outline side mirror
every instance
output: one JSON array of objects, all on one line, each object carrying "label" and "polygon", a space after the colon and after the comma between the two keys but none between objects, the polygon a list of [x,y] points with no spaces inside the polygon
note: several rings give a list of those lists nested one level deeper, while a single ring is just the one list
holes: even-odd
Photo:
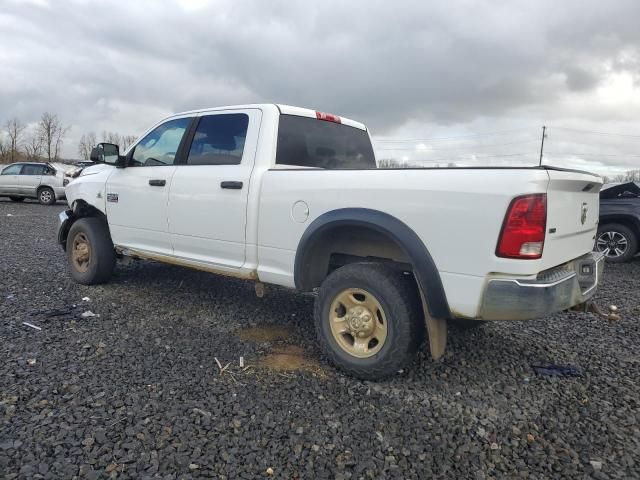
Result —
[{"label": "side mirror", "polygon": [[122,158],[119,154],[119,149],[118,145],[107,143],[99,143],[92,150],[90,156],[90,160],[94,162],[110,164],[116,166],[125,166]]}]

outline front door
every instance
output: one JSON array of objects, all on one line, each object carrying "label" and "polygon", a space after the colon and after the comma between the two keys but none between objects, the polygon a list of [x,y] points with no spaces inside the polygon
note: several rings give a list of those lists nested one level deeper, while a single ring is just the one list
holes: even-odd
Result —
[{"label": "front door", "polygon": [[13,164],[3,169],[0,173],[0,195],[15,195],[19,193],[19,175],[21,170],[23,166],[22,164]]},{"label": "front door", "polygon": [[255,109],[244,109],[202,114],[195,130],[191,133],[192,139],[184,164],[178,165],[171,184],[169,203],[169,228],[175,256],[224,267],[240,268],[245,260],[247,205],[251,175],[255,158],[262,111]]},{"label": "front door", "polygon": [[192,119],[191,117],[182,117],[164,122],[145,135],[127,155],[127,168],[116,168],[107,180],[105,196],[111,234],[114,244],[118,246],[142,250],[147,252],[168,255],[173,253],[167,225],[167,208],[171,181],[176,169],[175,162],[183,138]]}]

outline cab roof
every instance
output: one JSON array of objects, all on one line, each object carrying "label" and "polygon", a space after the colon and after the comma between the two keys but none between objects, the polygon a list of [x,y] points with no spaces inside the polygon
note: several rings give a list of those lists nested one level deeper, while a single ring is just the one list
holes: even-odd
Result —
[{"label": "cab roof", "polygon": [[[258,109],[277,108],[281,114],[289,115],[293,115],[312,118],[318,118],[318,114],[326,115],[327,113],[306,108],[298,107],[282,104],[247,104],[243,105],[237,105],[214,107],[199,109],[176,113],[167,118],[184,115],[219,111],[256,108]],[[367,130],[366,126],[360,122],[345,117],[329,114],[328,115],[339,117],[340,122],[339,123],[364,130]]]}]

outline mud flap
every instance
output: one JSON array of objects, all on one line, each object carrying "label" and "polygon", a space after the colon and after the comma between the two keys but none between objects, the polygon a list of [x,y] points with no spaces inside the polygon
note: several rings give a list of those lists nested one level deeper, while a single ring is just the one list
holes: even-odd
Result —
[{"label": "mud flap", "polygon": [[430,314],[423,294],[421,297],[428,337],[430,352],[433,360],[438,360],[443,357],[446,349],[447,337],[447,323],[446,319],[441,319],[433,318]]},{"label": "mud flap", "polygon": [[434,360],[438,360],[443,357],[446,349],[447,337],[447,321],[443,319],[434,319],[428,313],[425,317],[431,355]]}]

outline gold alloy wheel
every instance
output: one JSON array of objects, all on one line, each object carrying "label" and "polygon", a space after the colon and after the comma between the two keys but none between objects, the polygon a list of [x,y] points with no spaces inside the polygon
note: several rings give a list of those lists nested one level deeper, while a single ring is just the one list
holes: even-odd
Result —
[{"label": "gold alloy wheel", "polygon": [[85,233],[81,232],[76,234],[73,240],[71,255],[73,265],[76,270],[81,273],[85,273],[88,269],[91,258],[91,247],[88,239]]},{"label": "gold alloy wheel", "polygon": [[383,346],[387,337],[387,320],[383,309],[379,301],[370,293],[363,289],[349,288],[339,293],[331,304],[329,321],[332,334],[335,340],[344,351],[357,358],[368,358],[379,352]]}]

